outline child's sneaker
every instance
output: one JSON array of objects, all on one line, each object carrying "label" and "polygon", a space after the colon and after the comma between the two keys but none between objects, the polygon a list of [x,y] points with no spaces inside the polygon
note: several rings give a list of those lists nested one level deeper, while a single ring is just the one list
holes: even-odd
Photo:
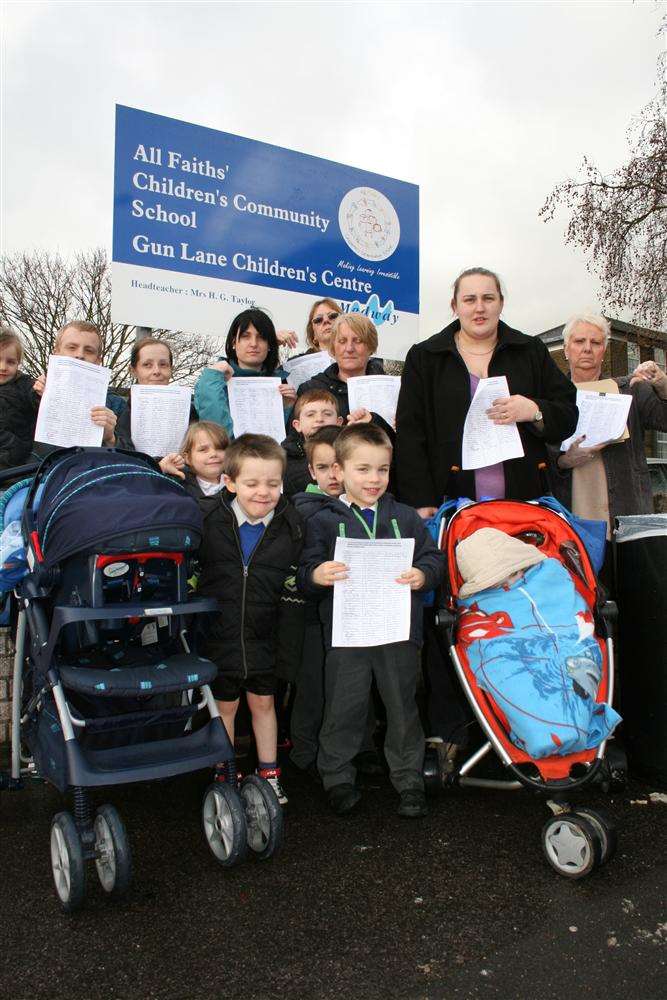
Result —
[{"label": "child's sneaker", "polygon": [[256,774],[263,779],[267,781],[275,793],[281,806],[285,806],[288,802],[288,798],[283,789],[280,782],[281,768],[258,768]]}]

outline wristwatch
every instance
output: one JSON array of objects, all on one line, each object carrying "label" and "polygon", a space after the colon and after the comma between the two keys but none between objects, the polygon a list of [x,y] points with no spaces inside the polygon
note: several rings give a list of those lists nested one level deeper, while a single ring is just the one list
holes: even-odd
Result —
[{"label": "wristwatch", "polygon": [[534,413],[533,421],[537,423],[543,421],[543,416],[542,412],[538,408],[535,414]]}]

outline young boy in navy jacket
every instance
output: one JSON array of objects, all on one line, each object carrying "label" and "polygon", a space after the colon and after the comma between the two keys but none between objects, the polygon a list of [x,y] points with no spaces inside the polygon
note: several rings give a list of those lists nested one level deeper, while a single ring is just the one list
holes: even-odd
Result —
[{"label": "young boy in navy jacket", "polygon": [[[398,815],[415,818],[427,814],[422,775],[424,740],[415,699],[423,616],[421,591],[435,588],[443,579],[445,562],[415,510],[397,502],[386,493],[392,456],[392,446],[386,433],[374,424],[354,424],[342,430],[335,443],[336,460],[345,491],[339,498],[331,498],[307,521],[305,546],[297,577],[300,589],[307,597],[319,599],[326,646],[326,701],[317,765],[333,811],[339,814],[348,813],[362,797],[355,785],[356,770],[352,761],[362,746],[373,676],[387,712],[387,730],[384,749],[392,783],[400,796]],[[333,584],[347,577],[347,566],[333,559],[336,540],[341,534],[348,538],[415,538],[413,565],[397,581],[412,590],[410,635],[408,641],[371,647],[332,648]]]},{"label": "young boy in navy jacket", "polygon": [[232,442],[225,454],[225,488],[208,500],[204,514],[203,539],[199,554],[200,570],[198,594],[217,598],[220,608],[208,634],[203,652],[218,665],[218,675],[211,688],[232,743],[234,739],[234,725],[241,690],[245,689],[258,753],[258,774],[270,782],[283,806],[287,800],[280,783],[280,770],[277,763],[277,725],[275,707],[276,671],[284,660],[300,659],[303,636],[303,605],[289,599],[289,577],[293,577],[303,543],[302,519],[280,492],[286,462],[284,450],[270,437],[246,433]]}]

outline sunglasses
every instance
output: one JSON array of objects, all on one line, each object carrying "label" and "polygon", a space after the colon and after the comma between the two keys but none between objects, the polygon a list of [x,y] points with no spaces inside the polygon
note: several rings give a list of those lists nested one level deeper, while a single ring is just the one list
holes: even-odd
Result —
[{"label": "sunglasses", "polygon": [[331,323],[336,319],[339,313],[335,312],[331,312],[325,315],[327,316],[320,315],[312,320],[312,325],[315,326],[321,325],[327,318]]}]

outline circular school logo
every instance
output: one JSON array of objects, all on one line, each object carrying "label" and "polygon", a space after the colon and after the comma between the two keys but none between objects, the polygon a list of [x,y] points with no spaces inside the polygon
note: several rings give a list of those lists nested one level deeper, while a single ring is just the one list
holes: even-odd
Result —
[{"label": "circular school logo", "polygon": [[348,246],[359,256],[370,261],[383,261],[392,255],[398,245],[400,238],[400,225],[398,216],[392,204],[380,191],[367,187],[357,187],[346,193],[340,204],[338,218],[340,230]]}]

